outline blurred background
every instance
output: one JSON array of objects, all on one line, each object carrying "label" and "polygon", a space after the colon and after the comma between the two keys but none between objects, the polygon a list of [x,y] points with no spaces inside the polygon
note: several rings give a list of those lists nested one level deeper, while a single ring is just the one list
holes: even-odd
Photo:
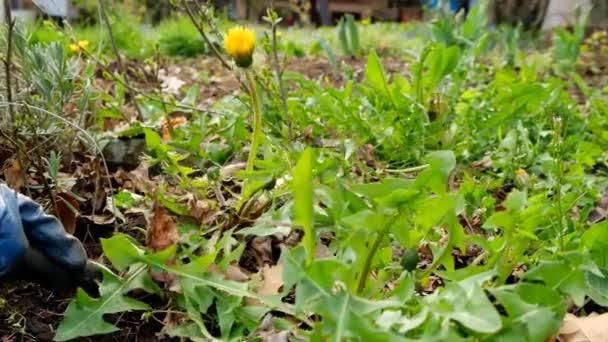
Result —
[{"label": "blurred background", "polygon": [[[404,22],[424,19],[425,8],[433,8],[444,7],[454,12],[462,11],[466,12],[480,0],[277,0],[273,1],[255,0],[215,0],[202,2],[211,2],[219,9],[224,10],[228,18],[235,20],[258,20],[265,12],[266,7],[272,4],[284,16],[286,25],[306,24],[325,25],[335,24],[344,14],[351,14],[360,20]],[[491,0],[490,15],[495,24],[506,22],[521,22],[528,27],[548,29],[557,26],[568,26],[573,25],[576,7],[587,8],[593,5],[592,27],[608,27],[608,0]],[[2,0],[9,1],[15,15],[21,19],[31,21],[38,17],[53,17],[79,21],[94,20],[96,13],[97,0]],[[111,2],[131,5],[133,12],[144,11],[152,22],[158,22],[171,14],[171,1],[143,0],[120,0]]]}]

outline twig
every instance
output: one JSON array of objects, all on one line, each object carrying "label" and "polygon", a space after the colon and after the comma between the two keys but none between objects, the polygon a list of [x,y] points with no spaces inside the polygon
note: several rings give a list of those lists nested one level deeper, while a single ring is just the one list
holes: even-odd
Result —
[{"label": "twig", "polygon": [[272,30],[272,53],[274,62],[273,65],[279,88],[285,117],[288,129],[288,137],[291,142],[293,135],[291,118],[289,114],[286,91],[282,75],[284,74],[281,70],[278,56],[277,35],[277,22],[276,13],[274,9],[274,1],[272,0],[270,1],[271,11],[275,14],[271,17],[269,14],[269,19],[271,20]]},{"label": "twig", "polygon": [[[233,66],[227,61],[214,44],[213,44],[204,30],[202,24],[196,19],[195,14],[192,10],[188,5],[188,2],[184,2],[184,7],[188,16],[195,27],[205,42],[210,48],[212,52],[221,63],[223,67],[230,71],[234,71]],[[247,86],[243,80],[235,73],[235,76],[240,85],[242,89],[247,89]],[[199,6],[197,2],[194,3]],[[200,11],[200,6],[198,10]]]},{"label": "twig", "polygon": [[[10,1],[4,1],[5,18],[7,23],[7,54],[5,62],[5,68],[6,86],[7,84],[6,93],[7,99],[9,103],[13,103],[12,88],[12,79],[11,74],[12,60],[13,31],[15,22],[12,16]],[[15,117],[14,108],[12,104],[8,106],[9,115],[11,120],[11,124],[14,130],[16,130]]]},{"label": "twig", "polygon": [[[117,46],[114,36],[113,31],[107,12],[105,5],[105,0],[98,0],[100,14],[104,23],[107,28],[110,41],[111,45],[113,51],[116,56],[117,62],[123,76],[125,84],[130,84],[129,80],[128,71],[124,63]],[[143,115],[134,95],[131,87],[126,87],[127,92],[129,96],[133,102],[138,116],[138,120],[143,121]]]},{"label": "twig", "polygon": [[187,2],[184,2],[184,7],[188,16],[202,37],[205,42],[210,48],[214,55],[219,59],[223,66],[229,70],[233,70],[232,66],[227,62],[221,53],[217,50],[216,46],[212,43],[203,29],[201,24],[195,17],[193,12],[191,8],[189,7]]}]

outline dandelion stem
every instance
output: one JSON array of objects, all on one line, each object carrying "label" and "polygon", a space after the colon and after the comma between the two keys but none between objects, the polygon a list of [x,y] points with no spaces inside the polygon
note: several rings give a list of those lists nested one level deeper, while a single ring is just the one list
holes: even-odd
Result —
[{"label": "dandelion stem", "polygon": [[378,234],[372,245],[366,258],[363,265],[362,271],[359,276],[356,292],[359,295],[365,288],[366,282],[369,275],[371,271],[372,261],[385,237],[389,234],[391,226],[396,222],[397,216],[393,216],[388,218],[382,230]]},{"label": "dandelion stem", "polygon": [[252,70],[244,70],[249,84],[249,89],[254,117],[252,138],[250,150],[248,159],[247,164],[246,171],[249,172],[253,171],[254,165],[262,136],[262,131],[261,126],[262,124],[261,109],[255,81],[252,74]]}]

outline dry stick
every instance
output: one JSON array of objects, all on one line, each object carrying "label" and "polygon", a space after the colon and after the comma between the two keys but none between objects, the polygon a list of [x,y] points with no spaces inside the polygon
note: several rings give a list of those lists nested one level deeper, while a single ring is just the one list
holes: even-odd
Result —
[{"label": "dry stick", "polygon": [[195,17],[193,12],[189,6],[187,2],[183,3],[187,14],[192,22],[193,23],[205,42],[210,48],[214,54],[221,62],[224,67],[230,70],[234,69],[229,64],[215,46],[210,40],[207,35],[204,31],[201,24],[199,22]]},{"label": "dry stick", "polygon": [[[105,0],[98,0],[100,14],[104,23],[107,28],[110,41],[111,45],[113,51],[116,56],[118,65],[124,78],[124,82],[127,84],[130,84],[129,80],[128,71],[123,61],[119,51],[117,47],[112,28],[107,12],[105,5]],[[126,87],[128,95],[134,103],[138,116],[138,120],[143,121],[144,119],[141,110],[131,89],[131,87]]]},{"label": "dry stick", "polygon": [[[204,30],[202,25],[195,17],[195,15],[191,8],[189,7],[187,2],[185,2],[184,7],[188,16],[195,27],[205,42],[210,48],[212,52],[219,60],[224,68],[228,70],[233,71],[234,70],[230,63],[228,63],[224,57],[219,51],[215,45],[211,42]],[[235,75],[236,78],[240,85],[243,90],[247,90],[248,88],[241,78]],[[195,2],[199,8],[200,12],[200,5],[196,2]]]},{"label": "dry stick", "polygon": [[[9,103],[13,103],[12,84],[12,58],[13,34],[15,22],[12,16],[12,12],[10,2],[5,0],[4,2],[5,18],[7,25],[7,53],[5,63],[6,91],[6,96]],[[22,149],[19,143],[15,147],[17,150],[17,161],[20,168],[19,172],[21,177],[24,181],[28,195],[31,195],[29,188],[27,185],[27,174],[23,160]],[[19,140],[18,135],[18,128],[16,124],[15,110],[13,105],[9,105],[8,110],[10,118],[13,137],[13,139],[17,144]]]},{"label": "dry stick", "polygon": [[[291,142],[293,136],[292,127],[292,122],[289,113],[288,105],[287,100],[287,96],[283,79],[283,73],[281,69],[278,56],[277,37],[277,25],[274,21],[271,23],[272,27],[272,47],[274,63],[273,64],[275,73],[280,91],[280,96],[282,101],[283,109],[286,121],[288,128],[288,137]],[[273,12],[274,12],[274,0],[270,0],[270,5]]]}]

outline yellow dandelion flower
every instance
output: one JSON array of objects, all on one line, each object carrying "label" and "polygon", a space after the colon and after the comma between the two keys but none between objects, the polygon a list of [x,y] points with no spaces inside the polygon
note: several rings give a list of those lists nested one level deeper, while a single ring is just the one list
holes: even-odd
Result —
[{"label": "yellow dandelion flower", "polygon": [[371,18],[367,18],[362,20],[361,19],[360,23],[365,26],[370,25],[371,23]]},{"label": "yellow dandelion flower", "polygon": [[237,65],[242,68],[248,68],[253,63],[253,52],[255,48],[256,38],[255,33],[251,30],[238,26],[229,30],[224,39],[224,47],[226,51],[234,60]]},{"label": "yellow dandelion flower", "polygon": [[85,50],[89,47],[90,43],[88,40],[81,40],[76,43],[74,45],[74,43],[69,45],[69,49],[74,53],[79,53]]},{"label": "yellow dandelion flower", "polygon": [[78,45],[82,50],[87,49],[90,45],[90,41],[86,40],[82,40],[78,41]]},{"label": "yellow dandelion flower", "polygon": [[516,172],[517,176],[523,177],[528,176],[528,174],[526,170],[519,168]]}]

